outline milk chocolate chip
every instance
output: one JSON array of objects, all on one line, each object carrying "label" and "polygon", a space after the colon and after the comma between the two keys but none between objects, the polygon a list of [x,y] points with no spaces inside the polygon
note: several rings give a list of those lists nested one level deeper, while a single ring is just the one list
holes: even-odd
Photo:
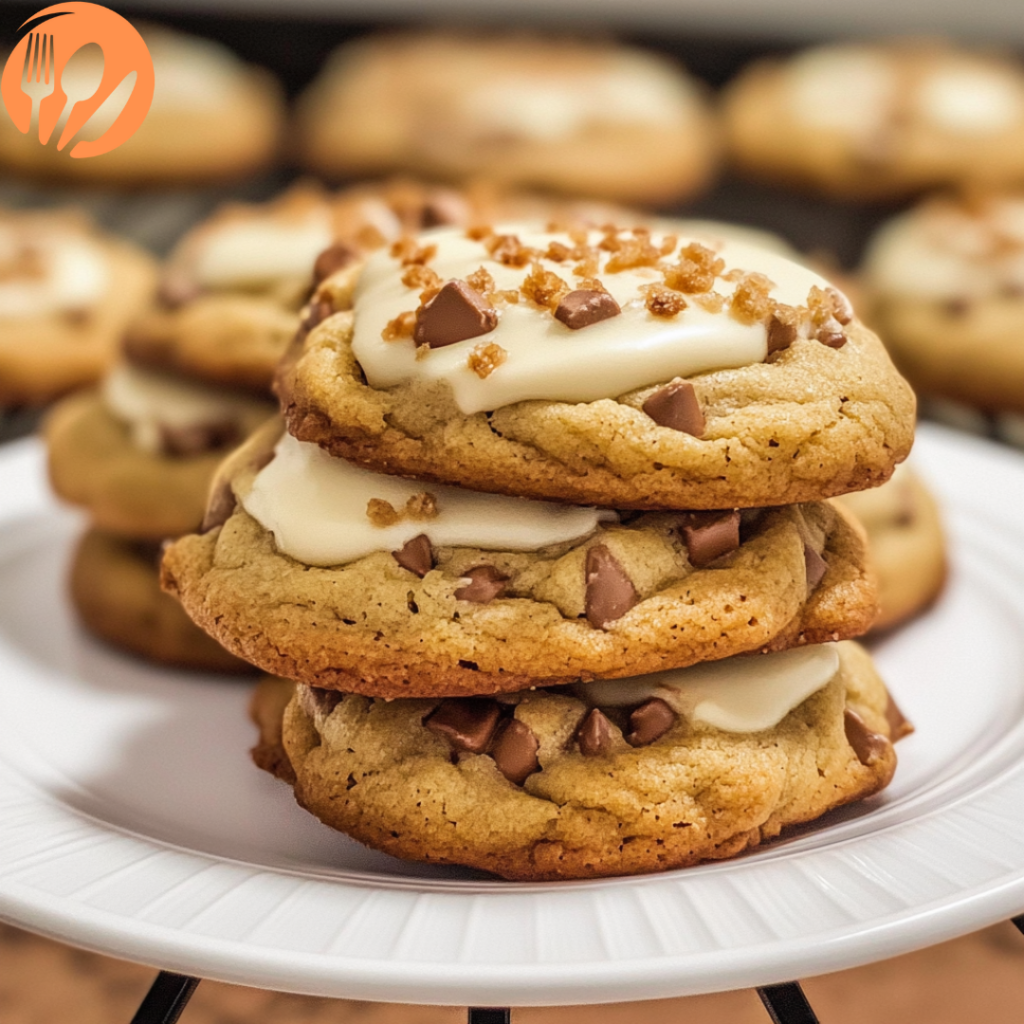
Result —
[{"label": "milk chocolate chip", "polygon": [[610,293],[594,289],[579,289],[567,293],[558,304],[554,313],[555,318],[574,331],[620,314],[622,309]]},{"label": "milk chocolate chip", "polygon": [[412,572],[421,578],[425,576],[433,567],[433,555],[429,539],[425,534],[421,534],[409,540],[400,550],[392,552],[392,555],[400,566]]},{"label": "milk chocolate chip", "polygon": [[423,723],[426,728],[447,740],[453,750],[479,754],[485,752],[490,745],[499,721],[500,707],[496,701],[478,698],[452,698],[443,700],[426,718]]},{"label": "milk chocolate chip", "polygon": [[915,731],[913,724],[907,720],[890,694],[888,694],[885,715],[890,728],[890,739],[893,743]]},{"label": "milk chocolate chip", "polygon": [[881,758],[891,744],[887,737],[869,730],[863,719],[852,709],[846,708],[844,714],[844,727],[847,740],[855,752],[860,763],[866,766],[871,766]]},{"label": "milk chocolate chip", "polygon": [[671,729],[676,720],[676,715],[666,702],[658,698],[652,698],[633,711],[629,718],[630,732],[626,734],[625,739],[632,746],[636,747],[648,745],[658,739]]},{"label": "milk chocolate chip", "polygon": [[161,304],[170,309],[176,309],[192,301],[201,294],[202,289],[187,270],[180,268],[165,270],[158,287],[157,296]]},{"label": "milk chocolate chip", "polygon": [[510,781],[521,786],[528,776],[539,770],[537,754],[539,743],[536,737],[527,725],[518,719],[513,718],[506,721],[496,739],[491,750],[491,754],[499,771]]},{"label": "milk chocolate chip", "polygon": [[300,322],[299,335],[304,338],[312,329],[333,313],[333,307],[331,302],[321,298],[310,303],[304,308]]},{"label": "milk chocolate chip", "polygon": [[740,526],[741,518],[738,510],[715,512],[687,512],[679,525],[680,533],[687,548],[689,559],[692,565],[697,568],[705,566],[721,556],[736,549],[740,542]]},{"label": "milk chocolate chip", "polygon": [[162,452],[167,455],[183,457],[201,454],[221,448],[236,444],[241,440],[237,425],[232,421],[226,420],[222,422],[174,426],[162,424],[158,427]]},{"label": "milk chocolate chip", "polygon": [[358,258],[358,253],[350,247],[342,243],[335,243],[320,253],[315,260],[313,271],[314,283],[318,284],[353,262]]},{"label": "milk chocolate chip", "polygon": [[455,599],[484,604],[489,603],[503,591],[508,578],[500,573],[493,565],[482,565],[471,568],[462,575],[471,582],[454,591]]},{"label": "milk chocolate chip", "polygon": [[652,394],[643,404],[642,409],[657,425],[699,437],[703,435],[705,428],[705,420],[703,412],[697,399],[693,385],[687,381],[679,380],[668,384]]},{"label": "milk chocolate chip", "polygon": [[811,547],[804,543],[804,554],[807,590],[809,594],[813,592],[824,576],[828,568],[827,563],[820,554]]},{"label": "milk chocolate chip", "polygon": [[223,525],[231,516],[235,510],[236,500],[230,480],[226,477],[217,478],[212,488],[199,533],[204,534],[215,528]]},{"label": "milk chocolate chip", "polygon": [[417,310],[414,332],[414,340],[417,346],[426,345],[432,348],[439,348],[485,334],[495,329],[498,322],[497,310],[487,304],[484,298],[464,281],[452,280],[446,283],[431,300]]},{"label": "milk chocolate chip", "polygon": [[597,708],[593,708],[587,713],[579,727],[576,736],[580,751],[585,757],[600,756],[608,752],[611,747],[614,734],[615,727],[605,714]]},{"label": "milk chocolate chip", "polygon": [[605,629],[608,624],[617,620],[636,604],[638,596],[634,586],[611,551],[605,545],[595,545],[587,551],[585,566],[585,610],[588,621],[596,628]]},{"label": "milk chocolate chip", "polygon": [[787,349],[797,338],[797,330],[794,324],[784,322],[773,315],[768,325],[767,336],[767,352],[769,356],[776,352]]}]

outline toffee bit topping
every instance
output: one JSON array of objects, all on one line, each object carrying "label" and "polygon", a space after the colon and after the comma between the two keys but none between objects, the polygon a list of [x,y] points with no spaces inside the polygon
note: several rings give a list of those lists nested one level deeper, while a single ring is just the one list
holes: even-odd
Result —
[{"label": "toffee bit topping", "polygon": [[808,594],[812,593],[821,581],[827,571],[828,565],[822,556],[809,545],[805,543],[804,550],[807,590]]},{"label": "toffee bit topping", "polygon": [[586,757],[599,756],[606,754],[611,749],[616,728],[607,716],[597,708],[592,708],[584,718],[577,731],[576,737],[580,752]]},{"label": "toffee bit topping", "polygon": [[[438,274],[433,270],[421,264],[412,264],[407,267],[402,275],[401,280],[406,287],[425,290],[434,289],[439,290],[442,282]],[[421,301],[429,301],[428,300],[421,297]]]},{"label": "toffee bit topping", "polygon": [[654,316],[669,319],[675,317],[687,307],[687,300],[678,292],[656,283],[642,286],[640,290],[645,294],[645,308]]},{"label": "toffee bit topping", "polygon": [[490,752],[500,773],[515,785],[522,785],[529,776],[539,770],[539,762],[537,756],[539,742],[529,727],[523,721],[513,718],[506,721],[497,736]]},{"label": "toffee bit topping", "polygon": [[399,259],[403,267],[418,264],[424,264],[433,259],[437,252],[437,245],[420,246],[414,238],[406,236],[393,243],[390,250],[391,256]]},{"label": "toffee bit topping", "polygon": [[890,740],[883,735],[871,731],[858,713],[847,707],[844,713],[844,728],[847,740],[862,765],[871,766],[881,759],[891,745]]},{"label": "toffee bit topping", "polygon": [[605,264],[605,273],[615,273],[640,267],[655,267],[659,262],[662,255],[661,249],[653,245],[647,233],[640,233],[629,239],[618,239],[619,244]]},{"label": "toffee bit topping", "polygon": [[371,498],[368,502],[366,512],[367,517],[373,525],[382,528],[390,527],[398,523],[402,517],[392,504],[385,499]]},{"label": "toffee bit topping", "polygon": [[907,720],[890,694],[887,694],[887,702],[885,714],[890,730],[890,739],[893,743],[915,731],[913,724]]},{"label": "toffee bit topping", "polygon": [[719,313],[724,309],[725,303],[725,297],[717,292],[711,291],[706,293],[691,296],[691,301],[698,305],[706,311],[715,314]]},{"label": "toffee bit topping", "polygon": [[433,567],[433,555],[429,539],[425,534],[420,534],[409,541],[399,550],[392,552],[392,556],[400,566],[412,572],[422,579]]},{"label": "toffee bit topping", "polygon": [[730,300],[730,309],[733,315],[742,322],[750,324],[764,322],[772,311],[772,301],[768,295],[774,285],[765,275],[758,273],[746,273],[740,277]]},{"label": "toffee bit topping", "polygon": [[642,409],[657,425],[699,437],[703,435],[705,428],[705,417],[696,396],[694,386],[688,381],[676,380],[654,392],[643,404]]},{"label": "toffee bit topping", "polygon": [[358,246],[363,250],[373,250],[381,248],[387,243],[387,240],[378,228],[372,225],[364,225],[355,233],[355,240]]},{"label": "toffee bit topping", "polygon": [[457,279],[447,282],[430,301],[419,307],[415,315],[416,319],[413,337],[418,345],[428,345],[432,348],[439,348],[488,333],[496,328],[498,321],[497,311],[474,289],[465,282]]},{"label": "toffee bit topping", "polygon": [[555,310],[561,300],[569,291],[569,285],[563,279],[553,272],[545,270],[540,263],[535,262],[531,266],[530,273],[524,280],[521,286],[522,293],[527,299],[544,308]]},{"label": "toffee bit topping", "polygon": [[382,339],[386,341],[395,341],[408,339],[414,336],[417,320],[416,313],[412,311],[407,311],[399,314],[387,323],[381,333]]},{"label": "toffee bit topping", "polygon": [[466,234],[466,238],[473,241],[483,241],[494,237],[494,231],[492,226],[480,224],[467,227]]},{"label": "toffee bit topping", "polygon": [[679,260],[675,265],[665,268],[664,273],[665,284],[671,289],[690,294],[706,293],[713,289],[716,278],[724,271],[725,263],[713,250],[695,242],[688,245],[681,251]]},{"label": "toffee bit topping", "polygon": [[373,525],[383,528],[392,526],[405,519],[417,521],[426,521],[437,517],[438,513],[435,496],[427,492],[421,492],[408,499],[403,509],[398,510],[389,502],[383,499],[371,498],[367,505],[366,515]]},{"label": "toffee bit topping", "polygon": [[633,711],[629,718],[629,731],[625,736],[626,741],[632,746],[636,747],[649,745],[669,731],[676,722],[676,715],[666,702],[658,698],[652,698]]},{"label": "toffee bit topping", "polygon": [[573,275],[585,278],[592,278],[596,276],[599,271],[599,259],[596,253],[592,253],[581,260],[573,267]]},{"label": "toffee bit topping", "polygon": [[492,342],[488,343],[481,342],[472,349],[467,360],[468,367],[481,379],[486,379],[495,369],[506,361],[508,357],[507,351],[497,344]]},{"label": "toffee bit topping", "polygon": [[477,698],[450,698],[442,701],[423,721],[424,727],[447,740],[454,751],[478,754],[485,753],[491,744],[499,721],[500,707],[495,700]]},{"label": "toffee bit topping", "polygon": [[[848,341],[842,329],[845,323],[849,323],[852,318],[852,310],[845,298],[834,288],[821,289],[817,286],[812,286],[809,292],[807,301],[815,339],[831,348],[840,348]],[[846,317],[844,322],[839,317]]]},{"label": "toffee bit topping", "polygon": [[469,581],[466,585],[454,591],[454,597],[459,600],[482,604],[486,604],[496,598],[504,591],[508,578],[502,574],[493,565],[482,565],[471,568],[463,574],[463,578]]},{"label": "toffee bit topping", "polygon": [[490,238],[486,244],[489,254],[497,261],[507,266],[516,267],[524,267],[540,254],[532,248],[523,245],[518,237],[514,235],[498,235]]},{"label": "toffee bit topping", "polygon": [[468,276],[466,279],[467,284],[473,289],[482,295],[489,296],[489,294],[495,290],[495,283],[493,277],[482,265],[478,270]]},{"label": "toffee bit topping", "polygon": [[704,567],[723,555],[738,549],[740,542],[740,514],[738,510],[726,511],[696,512],[684,513],[678,528],[687,549],[690,562],[696,568]]},{"label": "toffee bit topping", "polygon": [[418,521],[426,521],[436,518],[438,514],[436,499],[434,495],[428,492],[419,492],[408,499],[405,506],[405,514],[407,518]]},{"label": "toffee bit topping", "polygon": [[313,273],[314,283],[318,284],[338,271],[349,265],[357,259],[358,253],[349,246],[339,242],[332,245],[318,255],[314,264]]},{"label": "toffee bit topping", "polygon": [[587,550],[585,566],[585,615],[593,628],[606,629],[610,623],[618,620],[638,602],[639,596],[633,584],[612,552],[604,545],[595,545]]},{"label": "toffee bit topping", "polygon": [[621,314],[621,309],[614,297],[602,289],[587,288],[570,291],[562,297],[554,311],[555,318],[572,330],[577,330]]}]

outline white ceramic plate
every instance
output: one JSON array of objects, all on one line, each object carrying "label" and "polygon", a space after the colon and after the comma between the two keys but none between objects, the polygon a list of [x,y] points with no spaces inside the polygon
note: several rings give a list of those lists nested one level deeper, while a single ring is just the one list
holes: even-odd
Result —
[{"label": "white ceramic plate", "polygon": [[953,542],[953,569],[946,595],[929,614],[878,647],[878,660],[899,702],[919,729],[899,746],[900,769],[887,793],[738,860],[641,878],[540,885],[502,883],[464,871],[425,868],[374,854],[322,826],[295,806],[288,789],[252,767],[246,755],[255,735],[245,716],[248,684],[150,669],[98,646],[78,632],[65,603],[62,577],[79,520],[47,498],[38,443],[22,441],[0,452],[0,917],[79,945],[188,973],[282,990],[374,1000],[481,1005],[593,1003],[705,992],[792,979],[886,957],[980,927],[1024,908],[1024,466],[1021,455],[938,428],[924,428],[914,460],[942,497]]}]

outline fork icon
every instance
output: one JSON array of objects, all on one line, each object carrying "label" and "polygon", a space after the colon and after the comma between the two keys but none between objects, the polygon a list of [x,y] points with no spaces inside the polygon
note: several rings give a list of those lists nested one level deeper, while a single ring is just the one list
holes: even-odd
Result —
[{"label": "fork icon", "polygon": [[55,90],[54,59],[54,38],[53,34],[29,33],[21,83],[21,91],[32,100],[32,111],[29,132],[38,126],[40,102]]}]

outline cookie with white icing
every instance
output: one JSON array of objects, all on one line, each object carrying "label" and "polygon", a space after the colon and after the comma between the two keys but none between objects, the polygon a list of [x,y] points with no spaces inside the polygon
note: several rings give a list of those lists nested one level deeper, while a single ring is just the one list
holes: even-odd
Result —
[{"label": "cookie with white icing", "polygon": [[51,484],[60,497],[87,510],[95,527],[129,538],[158,541],[195,530],[202,521],[210,482],[225,454],[274,413],[272,404],[237,393],[159,374],[128,364],[119,364],[104,380],[101,389],[68,397],[51,412],[44,427]]},{"label": "cookie with white icing", "polygon": [[986,412],[1024,413],[1024,193],[1012,192],[959,197],[933,197],[886,223],[871,241],[864,259],[863,275],[872,317],[898,365],[920,394],[972,406]]},{"label": "cookie with white icing", "polygon": [[327,279],[318,287],[295,345],[279,371],[278,390],[291,433],[373,469],[496,492],[622,508],[719,508],[761,506],[814,500],[880,483],[908,453],[912,439],[915,400],[876,337],[859,323],[845,297],[817,274],[777,253],[726,240],[716,250],[696,239],[642,229],[571,231],[481,227],[475,230],[448,229],[401,240]]},{"label": "cookie with white icing", "polygon": [[76,211],[19,212],[0,210],[0,407],[42,404],[71,390],[95,382],[113,362],[124,326],[148,303],[156,282],[156,265],[148,255],[131,244],[101,233]]},{"label": "cookie with white icing", "polygon": [[327,824],[378,850],[413,860],[475,867],[515,880],[534,881],[645,873],[730,857],[778,836],[788,826],[813,821],[830,809],[875,794],[889,783],[897,763],[892,741],[911,729],[890,701],[867,653],[848,642],[702,665],[658,677],[535,691],[499,699],[380,700],[299,686],[282,713],[282,705],[295,684],[269,679],[258,688],[252,711],[262,730],[256,763],[293,783],[297,801]]},{"label": "cookie with white icing", "polygon": [[73,556],[69,580],[71,600],[82,624],[94,635],[110,645],[156,663],[194,670],[237,673],[252,671],[252,667],[227,652],[192,622],[176,601],[161,591],[158,578],[159,544],[134,542],[91,528],[82,537]]},{"label": "cookie with white icing", "polygon": [[[153,59],[155,78],[152,104],[141,126],[125,143],[98,157],[75,160],[68,155],[74,143],[67,143],[58,153],[55,138],[43,147],[33,133],[22,135],[8,118],[0,118],[0,165],[34,178],[42,176],[85,182],[151,185],[227,181],[264,169],[277,158],[285,116],[284,97],[279,83],[267,70],[246,64],[225,47],[213,41],[146,24],[138,26]],[[102,52],[95,46],[72,55],[62,74],[62,87],[70,96],[87,97],[94,93],[102,73]],[[75,141],[100,137],[121,110],[116,97],[128,98],[120,88],[75,137]]]},{"label": "cookie with white icing", "polygon": [[692,194],[707,183],[717,163],[718,133],[702,86],[681,67],[653,53],[605,43],[590,43],[534,35],[476,36],[441,33],[407,33],[361,39],[339,48],[298,103],[300,147],[305,165],[320,173],[345,177],[402,171],[454,180],[481,177],[508,185],[541,188],[626,202],[669,202]]},{"label": "cookie with white icing", "polygon": [[843,496],[835,500],[856,517],[867,533],[870,557],[878,578],[880,613],[872,628],[876,632],[887,630],[904,622],[928,607],[941,593],[948,571],[945,536],[936,500],[920,478],[904,463],[887,483],[878,488]]},{"label": "cookie with white icing", "polygon": [[229,649],[266,670],[320,686],[380,696],[493,693],[556,682],[661,670],[737,653],[855,636],[867,629],[876,613],[875,581],[866,563],[863,536],[831,506],[820,502],[756,512],[622,514],[606,510],[487,494],[371,473],[286,434],[270,423],[227,460],[212,491],[203,533],[179,539],[164,553],[163,582],[196,621]]},{"label": "cookie with white icing", "polygon": [[810,49],[791,58],[762,60],[747,68],[724,92],[723,115],[730,154],[737,167],[752,176],[815,189],[844,198],[863,200],[896,198],[938,186],[1000,186],[1024,179],[1024,70],[1017,61],[997,54],[971,51],[932,41],[896,41],[887,43],[845,43]]}]

